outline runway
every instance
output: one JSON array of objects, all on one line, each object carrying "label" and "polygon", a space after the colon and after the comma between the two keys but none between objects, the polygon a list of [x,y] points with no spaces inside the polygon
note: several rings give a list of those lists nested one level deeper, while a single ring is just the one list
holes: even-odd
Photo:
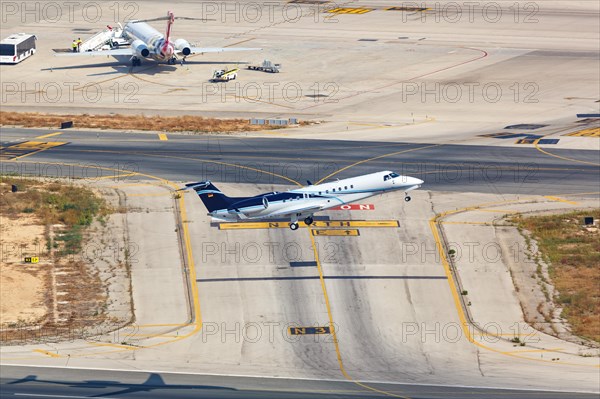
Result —
[{"label": "runway", "polygon": [[[382,393],[366,392],[350,382],[239,377],[119,371],[117,375],[113,370],[88,370],[72,368],[36,368],[1,366],[0,398],[87,398],[91,397],[104,398],[205,398],[231,399],[240,397],[262,399],[297,399],[309,397],[320,399],[349,398],[365,399],[390,397]],[[501,399],[518,397],[532,399],[566,398],[579,399],[598,398],[595,394],[552,391],[541,391],[426,385],[385,384],[370,383],[371,387],[392,394],[406,396],[415,399],[464,399],[466,395],[470,398]]]},{"label": "runway", "polygon": [[[498,147],[448,144],[431,142],[417,143],[293,139],[270,137],[168,135],[168,141],[161,141],[156,134],[146,133],[125,134],[116,132],[68,130],[46,139],[61,145],[37,152],[32,156],[28,153],[15,157],[6,156],[2,165],[3,172],[38,172],[88,179],[118,177],[133,173],[150,174],[167,180],[183,182],[210,180],[216,182],[233,183],[305,185],[307,180],[314,183],[332,179],[351,177],[382,170],[392,170],[401,174],[422,178],[428,190],[464,192],[549,195],[588,192],[600,184],[600,176],[597,171],[600,158],[598,152],[582,150],[565,150],[540,151],[535,148]],[[49,133],[45,130],[1,128],[2,145],[8,153],[12,147]],[[144,179],[141,174],[128,179]]]}]

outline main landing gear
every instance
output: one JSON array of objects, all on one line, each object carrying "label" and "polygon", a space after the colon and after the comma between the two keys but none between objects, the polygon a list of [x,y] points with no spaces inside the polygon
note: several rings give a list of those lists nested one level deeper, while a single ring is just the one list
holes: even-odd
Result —
[{"label": "main landing gear", "polygon": [[408,195],[406,195],[404,199],[406,202],[407,202],[411,201],[411,197]]},{"label": "main landing gear", "polygon": [[132,65],[132,67],[141,66],[141,59],[140,59],[136,57],[135,57],[131,59]]},{"label": "main landing gear", "polygon": [[[294,231],[298,229],[299,227],[299,225],[297,221],[297,217],[298,217],[301,215],[299,214],[295,216],[289,224],[290,229]],[[312,225],[314,222],[314,220],[312,216],[309,216],[304,219],[304,223],[308,226]]]}]

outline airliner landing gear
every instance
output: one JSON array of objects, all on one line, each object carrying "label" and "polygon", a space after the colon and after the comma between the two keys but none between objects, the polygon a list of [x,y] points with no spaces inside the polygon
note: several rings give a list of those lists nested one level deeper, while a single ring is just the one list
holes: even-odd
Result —
[{"label": "airliner landing gear", "polygon": [[290,222],[289,225],[290,229],[295,231],[296,230],[299,228],[299,224],[296,222]]},{"label": "airliner landing gear", "polygon": [[140,59],[136,57],[134,57],[134,59],[133,57],[131,61],[132,63],[132,67],[139,66],[141,66],[141,59]]},{"label": "airliner landing gear", "polygon": [[177,58],[175,57],[173,57],[169,59],[168,62],[169,65],[175,65],[177,61]]},{"label": "airliner landing gear", "polygon": [[304,218],[304,223],[308,226],[310,226],[314,221],[312,216],[311,216]]},{"label": "airliner landing gear", "polygon": [[407,203],[408,202],[411,200],[411,197],[407,195],[406,195],[404,199]]}]

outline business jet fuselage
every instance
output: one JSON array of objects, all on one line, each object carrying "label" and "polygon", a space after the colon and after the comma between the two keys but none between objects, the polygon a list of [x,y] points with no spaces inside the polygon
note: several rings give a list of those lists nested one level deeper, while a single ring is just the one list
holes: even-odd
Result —
[{"label": "business jet fuselage", "polygon": [[337,206],[358,201],[372,196],[400,190],[405,192],[405,201],[410,201],[411,197],[406,193],[420,187],[424,182],[420,179],[408,176],[403,176],[391,171],[384,171],[326,183],[313,185],[283,192],[272,192],[250,197],[231,198],[226,196],[209,181],[186,184],[186,189],[194,189],[213,218],[224,221],[239,221],[257,219],[280,218],[289,218],[291,230],[299,229],[298,220],[304,220],[305,224],[309,225],[313,224],[313,214]]}]

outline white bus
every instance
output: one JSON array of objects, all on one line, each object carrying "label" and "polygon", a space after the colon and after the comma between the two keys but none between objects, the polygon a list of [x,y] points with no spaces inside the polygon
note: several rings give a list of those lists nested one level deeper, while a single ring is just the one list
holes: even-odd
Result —
[{"label": "white bus", "polygon": [[22,33],[18,33],[10,36],[0,42],[0,63],[5,63],[16,64],[34,54],[36,50],[36,36],[34,35]]}]

